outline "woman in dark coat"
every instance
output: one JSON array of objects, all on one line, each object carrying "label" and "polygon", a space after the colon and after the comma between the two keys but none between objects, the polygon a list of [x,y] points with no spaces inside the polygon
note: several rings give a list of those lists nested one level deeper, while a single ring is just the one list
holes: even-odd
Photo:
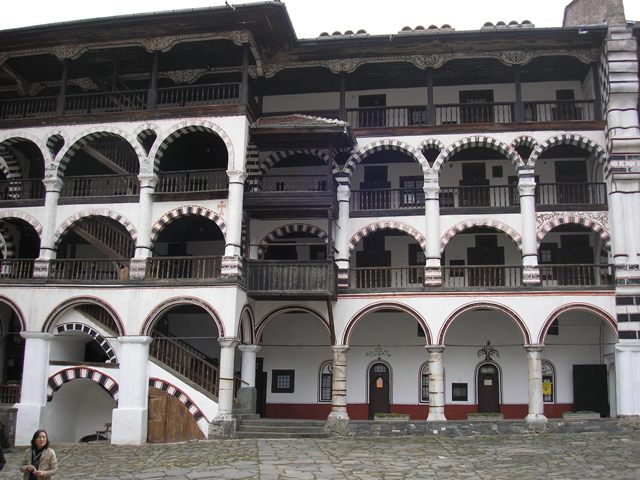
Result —
[{"label": "woman in dark coat", "polygon": [[54,450],[49,447],[49,441],[48,436],[45,430],[37,430],[34,434],[31,443],[31,448],[27,449],[24,454],[23,461],[20,467],[21,472],[23,472],[23,480],[35,480],[48,479],[58,471],[58,462]]}]

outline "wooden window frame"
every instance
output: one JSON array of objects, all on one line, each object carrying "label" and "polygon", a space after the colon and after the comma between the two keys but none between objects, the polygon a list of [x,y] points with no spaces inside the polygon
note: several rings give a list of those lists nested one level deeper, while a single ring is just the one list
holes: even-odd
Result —
[{"label": "wooden window frame", "polygon": [[[275,368],[272,372],[271,393],[294,393],[295,375],[295,370],[281,369],[275,370]],[[278,381],[279,377],[285,377],[289,377],[289,383],[288,387],[278,387]]]}]

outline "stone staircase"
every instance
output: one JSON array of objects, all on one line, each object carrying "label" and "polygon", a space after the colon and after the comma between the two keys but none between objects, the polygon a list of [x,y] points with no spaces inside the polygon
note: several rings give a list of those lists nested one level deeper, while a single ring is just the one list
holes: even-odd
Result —
[{"label": "stone staircase", "polygon": [[330,436],[329,432],[325,427],[325,421],[319,420],[266,419],[260,418],[242,418],[239,422],[236,434],[236,438],[325,438]]}]

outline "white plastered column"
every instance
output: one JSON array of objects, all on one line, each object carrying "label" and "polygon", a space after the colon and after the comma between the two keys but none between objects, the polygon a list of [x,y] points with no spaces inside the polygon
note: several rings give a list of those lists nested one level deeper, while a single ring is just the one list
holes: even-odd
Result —
[{"label": "white plastered column", "polygon": [[617,410],[618,417],[640,416],[640,344],[628,343],[622,343],[625,341],[620,341],[615,347],[616,396]]},{"label": "white plastered column", "polygon": [[242,271],[241,245],[244,191],[244,182],[246,178],[246,172],[242,171],[227,170],[227,174],[229,179],[225,242],[225,252],[222,262],[222,276],[227,276],[236,277],[241,275]]},{"label": "white plastered column", "polygon": [[130,274],[130,278],[135,279],[145,279],[146,259],[151,256],[151,248],[150,237],[152,225],[153,194],[158,181],[158,175],[141,173],[138,177],[140,184],[140,195],[138,207],[139,214],[135,255],[131,262]]},{"label": "white plastered column", "polygon": [[56,253],[54,249],[54,237],[56,229],[58,204],[60,194],[63,184],[63,180],[57,177],[43,179],[43,183],[46,191],[45,195],[44,218],[40,247],[39,258],[35,260],[33,278],[47,278],[49,271],[49,260],[56,258]]},{"label": "white plastered column", "polygon": [[43,426],[44,412],[46,408],[50,344],[54,336],[50,333],[34,332],[21,332],[21,336],[26,339],[24,356],[25,360],[23,371],[20,402],[15,405],[17,412],[15,445],[20,446],[29,445],[34,432]]},{"label": "white plastered column", "polygon": [[427,422],[437,422],[446,421],[444,410],[445,404],[444,377],[443,355],[444,345],[429,345],[425,347],[428,351],[429,371],[429,412]]},{"label": "white plastered column", "polygon": [[241,373],[242,387],[255,387],[256,354],[261,350],[261,346],[257,345],[241,345],[237,348],[242,352],[241,365]]},{"label": "white plastered column", "polygon": [[440,251],[440,209],[439,194],[440,190],[437,174],[433,174],[426,177],[423,187],[425,199],[426,247],[425,282],[426,286],[440,286],[442,283],[441,258]]},{"label": "white plastered column", "polygon": [[147,438],[148,406],[148,368],[149,348],[152,338],[147,336],[124,336],[118,338],[121,348],[119,358],[119,376],[118,407],[113,410],[111,443],[116,444],[128,444],[135,445],[145,443]]},{"label": "white plastered column", "polygon": [[624,219],[623,191],[619,189],[618,182],[615,178],[612,178],[610,184],[607,186],[609,194],[608,198],[609,208],[609,223],[611,231],[610,235],[612,243],[613,253],[613,260],[615,265],[626,265],[628,262],[628,255],[626,241],[626,227]]},{"label": "white plastered column", "polygon": [[520,212],[522,231],[522,251],[523,283],[526,285],[540,285],[540,273],[538,264],[537,249],[537,229],[535,205],[535,179],[533,169],[519,169],[519,175],[518,188],[520,203]]},{"label": "white plastered column", "polygon": [[347,177],[337,177],[337,183],[338,218],[335,230],[335,243],[336,251],[335,261],[338,272],[338,288],[347,288],[349,284],[349,259],[348,230],[350,211],[350,189]]},{"label": "white plastered column", "polygon": [[239,343],[239,339],[235,337],[220,337],[219,342],[221,348],[220,355],[220,373],[218,397],[218,412],[216,418],[224,420],[231,419],[233,411],[234,387],[234,372],[235,348]]},{"label": "white plastered column", "polygon": [[328,418],[329,421],[342,421],[349,420],[347,409],[347,353],[350,347],[346,345],[339,345],[337,346],[332,346],[333,356],[332,391],[332,408]]},{"label": "white plastered column", "polygon": [[528,414],[525,420],[530,423],[546,423],[547,419],[544,413],[544,407],[542,385],[542,360],[541,353],[544,347],[543,345],[528,345],[524,347],[527,352],[528,378]]}]

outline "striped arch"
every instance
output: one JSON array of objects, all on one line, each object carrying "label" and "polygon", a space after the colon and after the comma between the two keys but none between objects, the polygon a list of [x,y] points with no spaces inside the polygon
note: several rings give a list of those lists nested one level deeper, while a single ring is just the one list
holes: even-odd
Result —
[{"label": "striped arch", "polygon": [[47,141],[46,142],[46,146],[52,157],[54,157],[59,153],[66,143],[66,133],[62,130],[59,129],[49,132]]},{"label": "striped arch", "polygon": [[146,123],[141,125],[134,131],[134,135],[139,144],[141,143],[141,139],[143,139],[151,133],[156,134],[156,139],[152,148],[156,143],[158,139],[158,133],[161,129],[158,125],[151,123]]},{"label": "striped arch", "polygon": [[69,331],[76,331],[90,335],[100,347],[101,349],[108,358],[105,363],[117,363],[117,358],[114,350],[110,343],[100,333],[90,326],[82,323],[64,323],[56,326],[55,331],[56,334],[60,334]]},{"label": "striped arch", "polygon": [[7,179],[14,178],[12,175],[11,170],[4,157],[1,151],[0,152],[0,172],[4,173],[4,177]]},{"label": "striped arch", "polygon": [[185,297],[173,297],[164,301],[155,307],[147,316],[141,328],[140,335],[150,336],[154,326],[159,317],[166,311],[176,306],[188,304],[200,307],[210,315],[214,321],[218,329],[219,337],[226,337],[225,328],[220,316],[216,310],[207,302],[197,297],[183,296]]},{"label": "striped arch", "polygon": [[74,214],[63,222],[54,235],[54,249],[57,249],[64,233],[66,232],[69,227],[81,219],[94,216],[111,218],[123,226],[131,236],[132,240],[135,244],[137,236],[137,232],[132,222],[122,215],[106,208],[96,208],[81,211]]},{"label": "striped arch", "polygon": [[3,259],[8,259],[15,258],[16,254],[15,247],[15,242],[9,231],[5,223],[0,221],[0,252]]},{"label": "striped arch", "polygon": [[149,377],[148,386],[163,391],[179,400],[188,410],[191,415],[196,421],[199,428],[206,437],[208,433],[209,421],[205,416],[201,409],[197,405],[187,394],[174,385],[162,379],[154,377]]},{"label": "striped arch", "polygon": [[255,323],[253,311],[250,305],[245,305],[242,310],[240,316],[240,320],[238,323],[238,331],[236,336],[240,339],[241,343],[246,345],[255,344]]},{"label": "striped arch", "polygon": [[77,379],[88,379],[96,383],[108,393],[114,400],[117,404],[119,395],[119,387],[117,382],[111,377],[95,369],[86,367],[72,367],[60,371],[49,377],[47,388],[47,402],[52,401],[54,393],[61,388],[62,385]]},{"label": "striped arch", "polygon": [[154,224],[152,228],[150,240],[151,244],[155,243],[159,234],[168,224],[182,216],[194,215],[206,218],[214,222],[220,229],[224,237],[226,237],[226,225],[223,219],[216,213],[204,207],[195,205],[187,205],[178,207],[162,215]]},{"label": "striped arch", "polygon": [[471,302],[460,307],[448,316],[441,329],[438,335],[438,345],[445,345],[445,339],[447,331],[453,322],[461,315],[469,311],[480,309],[487,309],[502,312],[512,320],[520,330],[523,336],[524,345],[528,345],[531,344],[531,335],[524,321],[515,312],[505,305],[493,302]]},{"label": "striped arch", "polygon": [[585,311],[593,314],[601,318],[605,323],[611,327],[617,338],[618,334],[618,328],[617,321],[606,311],[596,306],[583,303],[570,303],[562,306],[553,311],[546,319],[540,331],[537,341],[538,344],[543,344],[550,326],[561,314],[571,311]]},{"label": "striped arch", "polygon": [[444,163],[453,157],[456,153],[470,148],[479,147],[486,148],[494,150],[503,155],[510,161],[516,170],[525,165],[513,146],[504,143],[494,138],[486,136],[471,136],[459,140],[455,142],[440,153],[433,166],[434,170],[439,171]]},{"label": "striped arch", "polygon": [[193,132],[210,132],[215,134],[221,138],[227,149],[227,167],[231,168],[235,165],[234,150],[232,141],[228,134],[219,126],[209,121],[203,120],[195,120],[193,121],[183,121],[172,127],[165,133],[165,137],[163,141],[159,143],[156,141],[148,156],[150,159],[154,159],[154,171],[158,171],[161,160],[169,145],[178,138],[185,134]]},{"label": "striped arch", "polygon": [[276,164],[282,160],[290,156],[304,154],[313,156],[319,158],[326,164],[330,166],[334,174],[339,171],[339,167],[331,157],[326,150],[299,149],[296,150],[291,150],[274,152],[272,153],[261,161],[259,168],[262,174],[263,175]]},{"label": "striped arch", "polygon": [[27,213],[15,210],[4,210],[0,212],[0,221],[4,219],[13,219],[11,218],[19,219],[31,225],[39,236],[43,235],[42,234],[43,228],[39,221],[34,217]]},{"label": "striped arch", "polygon": [[425,172],[429,170],[429,166],[421,151],[404,142],[398,140],[382,139],[371,143],[360,148],[350,156],[344,167],[344,171],[351,177],[359,163],[365,158],[379,151],[394,150],[406,154],[419,163]]},{"label": "striped arch", "polygon": [[[27,141],[36,145],[42,157],[45,169],[52,161],[52,157],[42,140],[38,137],[28,132],[20,132],[18,133],[0,134],[0,156],[4,157],[10,169],[15,171],[17,169],[20,173],[19,177],[22,177],[20,165],[11,167],[10,163],[17,162],[9,152],[7,147],[22,141]],[[11,161],[8,157],[11,157]]]},{"label": "striped arch", "polygon": [[537,237],[538,247],[546,235],[552,230],[560,225],[571,224],[579,224],[597,233],[606,245],[610,247],[610,237],[607,227],[594,219],[577,214],[566,213],[548,220],[538,227]]},{"label": "striped arch", "polygon": [[[513,147],[513,149],[517,149],[519,147],[527,147],[533,151],[539,145],[537,140],[531,136],[527,135],[520,135],[514,139],[511,143],[511,147]],[[522,159],[525,164],[528,164],[528,159]]]},{"label": "striped arch", "polygon": [[440,247],[441,253],[444,253],[446,246],[455,235],[470,228],[477,227],[489,227],[500,231],[511,238],[519,249],[522,250],[522,237],[516,230],[500,221],[489,219],[483,219],[470,219],[459,223],[451,227],[442,237]]},{"label": "striped arch", "polygon": [[[27,331],[25,317],[23,313],[18,304],[8,297],[5,296],[0,293],[0,303],[4,303],[8,305],[13,311],[20,325],[20,331]],[[0,331],[0,335],[4,336],[6,332]],[[2,325],[0,321],[0,330],[2,329]]]},{"label": "striped arch", "polygon": [[380,230],[389,229],[402,231],[415,239],[425,253],[427,242],[425,237],[415,228],[406,224],[392,220],[380,220],[366,226],[352,236],[349,247],[350,255],[362,239],[375,232]]},{"label": "striped arch", "polygon": [[328,242],[328,235],[326,231],[314,225],[299,223],[294,224],[288,224],[275,229],[269,233],[259,242],[258,251],[259,258],[262,258],[268,246],[276,240],[283,237],[288,234],[293,233],[306,233],[318,237],[326,243]]},{"label": "striped arch", "polygon": [[69,162],[75,153],[91,141],[102,138],[116,136],[121,138],[127,142],[135,152],[138,158],[139,172],[142,168],[141,160],[145,157],[144,151],[137,141],[128,133],[118,128],[107,125],[101,125],[90,128],[84,131],[71,140],[68,147],[61,150],[56,157],[53,163],[53,170],[57,171],[57,176],[62,178]]},{"label": "striped arch", "polygon": [[42,332],[50,332],[57,319],[64,313],[70,309],[87,304],[96,305],[104,309],[109,315],[113,321],[113,325],[108,325],[103,322],[99,322],[107,328],[114,330],[117,336],[124,336],[126,332],[123,322],[113,306],[105,301],[97,297],[87,296],[79,296],[70,298],[56,306],[49,314],[45,320],[42,328]]},{"label": "striped arch", "polygon": [[369,305],[357,312],[348,322],[341,338],[341,345],[349,345],[351,335],[356,324],[362,319],[368,315],[381,310],[393,310],[405,313],[414,318],[421,327],[425,334],[425,341],[426,345],[430,345],[432,341],[432,335],[430,330],[426,321],[420,313],[409,306],[398,302],[383,302],[380,303]]},{"label": "striped arch", "polygon": [[274,310],[267,314],[256,326],[256,341],[260,341],[265,328],[270,322],[281,314],[290,312],[303,313],[307,313],[319,319],[331,335],[331,327],[327,319],[317,311],[306,306],[300,305],[289,305],[287,306],[281,307]]},{"label": "striped arch", "polygon": [[563,133],[550,138],[537,146],[531,154],[529,159],[529,163],[531,166],[535,166],[536,161],[544,152],[553,147],[563,145],[570,145],[578,147],[591,152],[595,157],[598,163],[601,164],[606,160],[606,153],[605,149],[591,139],[575,133]]},{"label": "striped arch", "polygon": [[442,151],[445,149],[445,144],[441,140],[434,138],[430,138],[432,139],[427,139],[422,141],[417,147],[419,151],[423,151],[425,149],[434,149]]}]

